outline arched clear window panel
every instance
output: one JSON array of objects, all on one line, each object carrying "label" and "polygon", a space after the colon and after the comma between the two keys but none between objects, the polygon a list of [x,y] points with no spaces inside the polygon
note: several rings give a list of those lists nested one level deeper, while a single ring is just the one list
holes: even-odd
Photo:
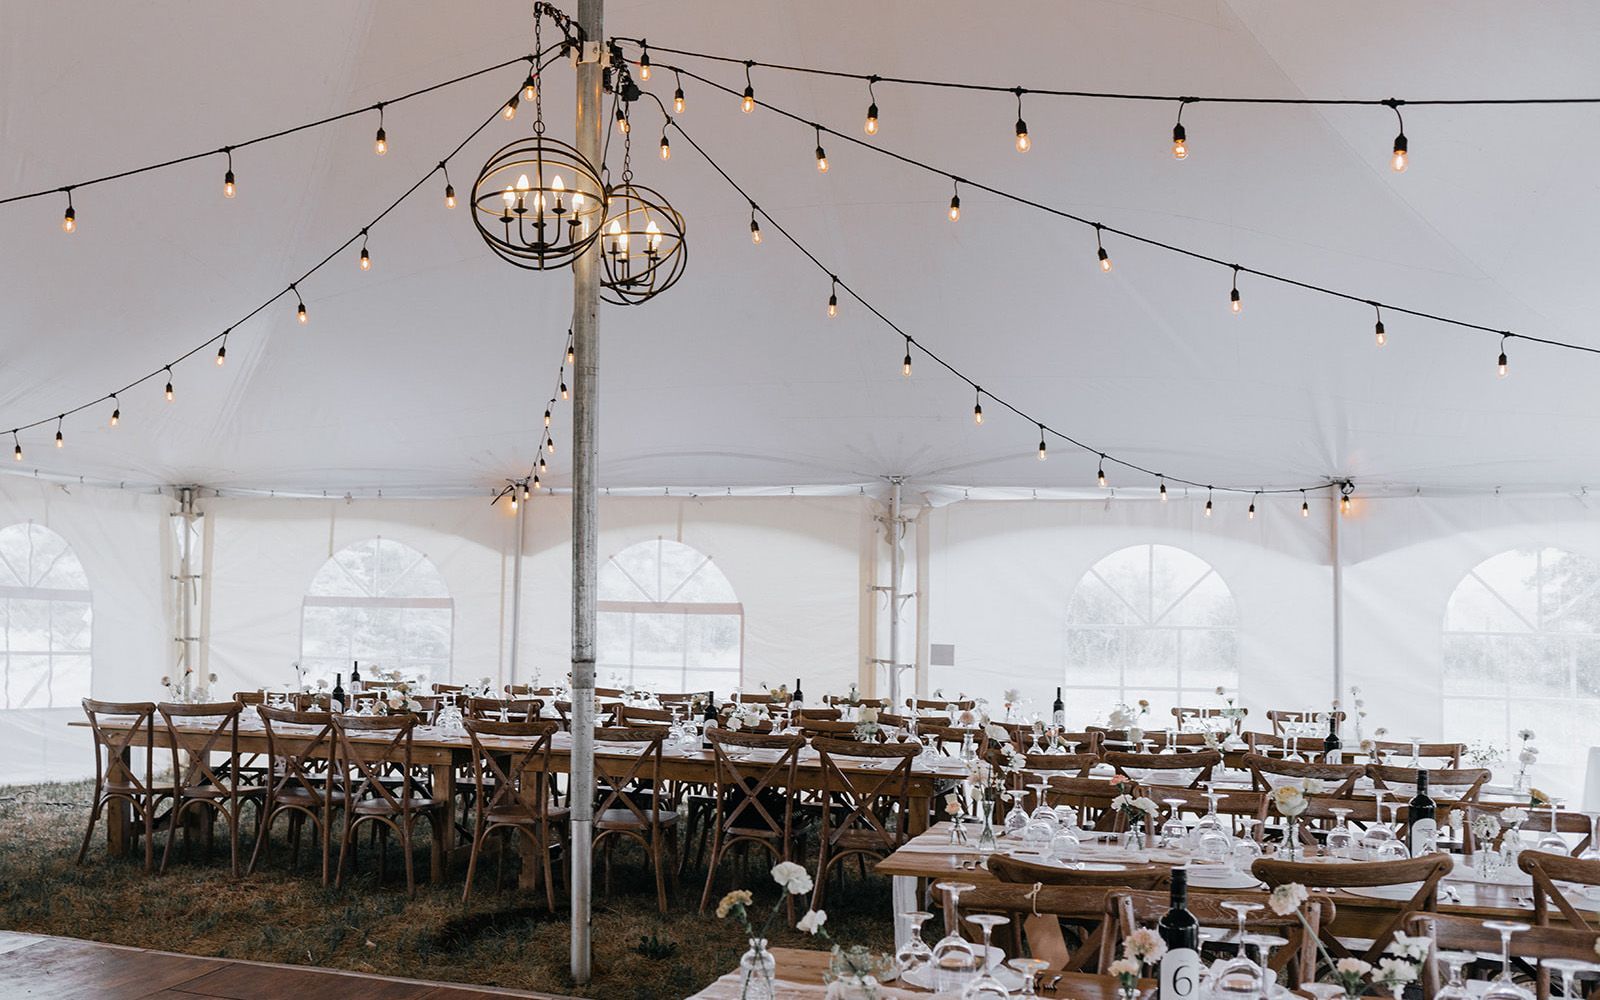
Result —
[{"label": "arched clear window panel", "polygon": [[1103,719],[1118,702],[1133,705],[1142,698],[1152,703],[1146,727],[1163,728],[1173,720],[1169,710],[1176,705],[1215,704],[1214,690],[1218,685],[1234,690],[1238,684],[1238,614],[1231,590],[1208,563],[1191,553],[1173,546],[1150,544],[1123,548],[1101,559],[1078,581],[1067,608],[1064,679],[1068,719]]},{"label": "arched clear window panel", "polygon": [[3,674],[0,678],[0,709],[72,707],[91,694],[92,596],[84,568],[64,537],[38,524],[26,523],[0,528],[0,599],[4,627]]},{"label": "arched clear window panel", "polygon": [[314,576],[303,602],[301,662],[309,678],[333,679],[336,672],[348,676],[353,662],[360,661],[364,677],[371,678],[380,670],[400,670],[406,675],[447,682],[450,677],[454,604],[442,575],[422,552],[396,541],[379,537],[351,545],[335,553]]},{"label": "arched clear window panel", "polygon": [[[1540,758],[1530,769],[1533,784],[1548,792],[1576,800],[1581,790],[1587,748],[1594,742],[1594,716],[1600,708],[1600,561],[1555,547],[1506,551],[1477,564],[1458,584],[1447,603],[1443,632],[1443,735],[1465,742],[1486,741],[1507,754],[1497,770],[1506,781],[1515,771],[1520,729],[1533,729]],[[1390,726],[1400,739],[1410,735]]]},{"label": "arched clear window panel", "polygon": [[600,569],[598,579],[598,642],[597,675],[601,686],[636,685],[661,691],[736,690],[742,685],[743,610],[729,581],[706,554],[679,542],[659,539],[635,544],[612,556]]}]

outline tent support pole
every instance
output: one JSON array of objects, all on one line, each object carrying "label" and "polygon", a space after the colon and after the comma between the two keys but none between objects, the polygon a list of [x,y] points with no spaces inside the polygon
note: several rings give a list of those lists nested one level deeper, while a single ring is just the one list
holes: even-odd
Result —
[{"label": "tent support pole", "polygon": [[[572,688],[570,781],[571,835],[570,971],[575,984],[582,987],[591,980],[591,939],[592,841],[594,794],[594,683],[596,638],[597,510],[596,463],[599,280],[599,244],[597,240],[574,261],[573,338],[575,357],[573,377],[572,556]],[[604,43],[603,0],[579,0],[577,18],[585,35],[576,75],[576,147],[591,164],[602,163],[602,80]]]},{"label": "tent support pole", "polygon": [[889,703],[893,711],[899,712],[901,708],[899,675],[901,662],[900,649],[903,561],[901,507],[903,478],[895,475],[891,480],[890,505],[887,536],[891,551],[890,556],[888,671],[888,691]]},{"label": "tent support pole", "polygon": [[512,591],[508,683],[514,685],[519,681],[518,672],[523,560],[523,554],[525,543],[525,520],[530,503],[524,501],[519,506],[514,528],[516,548],[513,559]]},{"label": "tent support pole", "polygon": [[[1342,516],[1339,511],[1339,502],[1330,502],[1330,528],[1332,583],[1332,643],[1333,699],[1339,699],[1344,688],[1344,597],[1342,571],[1342,537],[1341,528]],[[1353,705],[1348,709],[1352,714],[1355,710]]]}]

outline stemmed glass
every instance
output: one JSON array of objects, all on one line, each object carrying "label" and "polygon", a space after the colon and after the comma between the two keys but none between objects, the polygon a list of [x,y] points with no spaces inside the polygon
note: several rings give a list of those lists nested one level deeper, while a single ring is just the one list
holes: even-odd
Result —
[{"label": "stemmed glass", "polygon": [[1008,835],[1014,835],[1019,833],[1029,824],[1029,814],[1024,803],[1027,793],[1026,789],[1019,788],[1005,790],[1002,794],[1010,801],[1011,807],[1007,812],[1003,827],[1003,834]]},{"label": "stemmed glass", "polygon": [[1158,832],[1158,846],[1165,849],[1177,850],[1183,848],[1187,833],[1187,829],[1180,816],[1180,809],[1187,803],[1181,798],[1168,798],[1162,800],[1169,810],[1167,818]]},{"label": "stemmed glass", "polygon": [[1081,841],[1076,828],[1064,825],[1057,832],[1050,842],[1050,855],[1052,859],[1070,867],[1076,867],[1079,860],[1081,849]]},{"label": "stemmed glass", "polygon": [[[971,944],[961,937],[958,925],[952,920],[949,932],[932,947],[932,956],[936,990],[941,993],[961,989],[977,972],[977,957]],[[934,887],[946,893],[950,913],[955,914],[959,912],[959,899],[961,894],[975,888],[974,884],[959,882],[939,882]]]},{"label": "stemmed glass", "polygon": [[1346,817],[1353,811],[1349,808],[1331,808],[1330,812],[1335,816],[1335,825],[1327,831],[1325,838],[1325,846],[1330,856],[1341,858],[1348,858],[1356,840],[1351,828],[1347,824]]},{"label": "stemmed glass", "polygon": [[1022,998],[1030,998],[1038,996],[1035,990],[1037,975],[1049,967],[1049,962],[1038,958],[1014,958],[1007,963],[1022,975],[1023,981],[1022,991],[1018,996]]},{"label": "stemmed glass", "polygon": [[1412,736],[1408,738],[1411,745],[1412,755],[1408,765],[1412,769],[1421,769],[1420,750],[1420,746],[1423,738],[1419,736]]},{"label": "stemmed glass", "polygon": [[1046,794],[1050,786],[1045,780],[1028,786],[1032,788],[1036,797],[1036,805],[1029,818],[1030,823],[1047,823],[1052,837],[1059,825],[1055,810],[1047,803]]},{"label": "stemmed glass", "polygon": [[1579,857],[1583,860],[1600,860],[1600,812],[1590,813],[1591,827],[1589,846]]},{"label": "stemmed glass", "polygon": [[1264,908],[1262,904],[1231,900],[1221,901],[1221,907],[1233,912],[1237,919],[1237,931],[1233,938],[1238,948],[1234,956],[1218,965],[1212,975],[1213,991],[1215,996],[1255,998],[1261,996],[1263,981],[1261,967],[1248,959],[1246,948],[1247,939],[1245,928],[1247,914]]},{"label": "stemmed glass", "polygon": [[981,973],[966,985],[961,995],[964,1000],[988,1000],[992,998],[1009,998],[1011,994],[1008,988],[995,976],[991,942],[993,927],[1010,923],[1009,918],[998,914],[972,914],[965,919],[982,928],[983,941],[980,961]]},{"label": "stemmed glass", "polygon": [[1448,968],[1448,981],[1434,994],[1434,1000],[1470,1000],[1471,995],[1462,976],[1462,969],[1476,959],[1476,954],[1471,952],[1441,951],[1436,954],[1436,959]]},{"label": "stemmed glass", "polygon": [[1375,807],[1375,820],[1360,836],[1360,845],[1367,851],[1369,856],[1375,856],[1378,849],[1383,843],[1396,839],[1396,833],[1382,822],[1382,812],[1386,793],[1385,789],[1374,789]]},{"label": "stemmed glass", "polygon": [[1562,996],[1568,1000],[1576,996],[1573,990],[1573,980],[1576,974],[1580,972],[1593,970],[1595,965],[1586,961],[1574,959],[1550,958],[1541,960],[1544,966],[1560,973],[1562,980]]},{"label": "stemmed glass", "polygon": [[1290,734],[1288,737],[1288,750],[1283,759],[1286,761],[1303,762],[1304,758],[1298,752],[1298,734]]},{"label": "stemmed glass", "polygon": [[1537,850],[1565,855],[1568,851],[1567,844],[1559,833],[1558,814],[1559,805],[1564,800],[1558,799],[1552,799],[1549,804],[1550,812],[1550,829],[1548,833],[1541,837],[1536,846]]},{"label": "stemmed glass", "polygon": [[1234,869],[1250,873],[1254,862],[1262,857],[1261,845],[1252,834],[1252,828],[1258,821],[1252,817],[1241,816],[1237,818],[1240,828],[1240,835],[1234,839],[1231,858]]},{"label": "stemmed glass", "polygon": [[1504,921],[1487,921],[1482,925],[1488,929],[1498,931],[1501,936],[1501,946],[1502,970],[1483,994],[1483,1000],[1535,1000],[1534,993],[1513,980],[1510,963],[1510,942],[1512,934],[1529,930],[1531,926],[1525,923]]},{"label": "stemmed glass", "polygon": [[1273,948],[1287,943],[1287,939],[1273,935],[1260,933],[1247,935],[1245,941],[1256,946],[1260,967],[1262,989],[1261,995],[1268,998],[1277,992],[1276,975],[1272,970],[1270,964],[1270,955]]},{"label": "stemmed glass", "polygon": [[923,911],[909,911],[900,914],[900,918],[906,923],[906,939],[897,951],[895,958],[901,976],[920,973],[933,963],[933,952],[922,938],[922,925],[932,917],[931,913]]},{"label": "stemmed glass", "polygon": [[1036,724],[1031,733],[1031,744],[1025,753],[1030,754],[1041,754],[1045,752],[1040,745],[1039,740],[1043,728]]},{"label": "stemmed glass", "polygon": [[1191,844],[1198,845],[1203,834],[1209,830],[1224,832],[1220,818],[1217,812],[1217,804],[1219,800],[1227,798],[1227,794],[1216,792],[1212,786],[1208,786],[1204,796],[1208,801],[1208,810],[1197,822],[1189,834]]}]

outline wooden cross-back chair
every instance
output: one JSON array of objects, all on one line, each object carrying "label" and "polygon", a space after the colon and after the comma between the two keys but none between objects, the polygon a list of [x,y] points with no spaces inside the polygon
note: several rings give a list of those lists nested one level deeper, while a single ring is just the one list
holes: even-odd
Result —
[{"label": "wooden cross-back chair", "polygon": [[[1324,896],[1310,898],[1300,907],[1300,914],[1277,915],[1267,906],[1268,894],[1264,892],[1230,890],[1225,893],[1189,892],[1186,906],[1202,926],[1238,932],[1237,914],[1221,905],[1224,901],[1254,902],[1263,908],[1248,914],[1245,923],[1246,933],[1266,933],[1285,938],[1288,944],[1272,954],[1269,965],[1275,973],[1289,972],[1286,982],[1297,983],[1317,980],[1318,937],[1322,929],[1331,925],[1336,914],[1334,901]],[[1107,928],[1115,928],[1116,934],[1104,933],[1101,955],[1102,970],[1114,958],[1117,944],[1138,928],[1155,926],[1170,907],[1170,894],[1166,892],[1138,891],[1115,891],[1107,897]]]},{"label": "wooden cross-back chair", "polygon": [[[1368,825],[1380,820],[1375,798],[1362,797],[1344,797],[1326,794],[1306,795],[1306,808],[1299,818],[1299,841],[1312,849],[1325,839],[1326,834],[1337,822],[1339,815],[1333,810],[1341,810],[1354,836],[1359,837]],[[1407,810],[1402,806],[1402,816]]]},{"label": "wooden cross-back chair", "polygon": [[912,767],[921,749],[913,743],[867,744],[819,736],[811,741],[819,756],[822,815],[817,870],[812,908],[821,909],[829,872],[850,858],[880,860],[904,845],[908,838],[909,790]]},{"label": "wooden cross-back chair", "polygon": [[458,695],[465,690],[465,685],[454,684],[438,682],[431,683],[431,690],[434,695],[441,695],[451,694]]},{"label": "wooden cross-back chair", "polygon": [[[1443,983],[1437,953],[1450,951],[1497,954],[1501,947],[1500,931],[1484,927],[1484,921],[1475,918],[1430,913],[1415,915],[1408,920],[1407,933],[1432,939],[1434,946],[1421,964],[1423,996],[1434,997]],[[1538,926],[1515,934],[1512,940],[1515,959],[1537,964],[1537,997],[1541,1000],[1549,1000],[1552,976],[1545,962],[1550,959],[1567,959],[1594,963],[1594,932],[1565,927]]]},{"label": "wooden cross-back chair", "polygon": [[[1086,918],[1077,918],[1065,930],[1072,931],[1077,940],[1076,944],[1069,944],[1059,920],[1027,920],[1025,926],[1029,943],[1053,955],[1063,956],[1063,969],[1070,971],[1090,971],[1098,963],[1106,930],[1105,892],[1132,889],[1152,890],[1165,886],[1169,880],[1169,869],[1159,865],[1133,865],[1117,870],[1071,869],[1031,862],[997,854],[989,858],[989,872],[1000,882],[1030,889],[1035,885],[1051,887],[1101,890],[1100,911]],[[963,907],[976,907],[982,898],[969,900],[965,894],[960,901]],[[947,930],[954,916],[946,905]],[[1071,902],[1082,903],[1081,897]]]},{"label": "wooden cross-back chair", "polygon": [[618,724],[624,726],[669,726],[674,720],[672,710],[663,708],[659,709],[640,706],[623,705],[618,708]]},{"label": "wooden cross-back chair", "polygon": [[[611,724],[615,725],[623,704],[619,701],[601,701],[597,703],[594,718],[597,724],[602,723],[609,718]],[[571,725],[572,702],[563,700],[555,700],[551,703],[557,715],[561,726],[563,730],[570,731]]]},{"label": "wooden cross-back chair", "polygon": [[1600,925],[1592,906],[1580,909],[1557,883],[1567,882],[1585,886],[1600,886],[1600,861],[1579,859],[1564,855],[1534,850],[1524,850],[1518,854],[1518,867],[1533,878],[1533,902],[1536,918],[1541,926],[1550,924],[1553,910],[1569,925],[1593,935]]},{"label": "wooden cross-back chair", "polygon": [[[1222,753],[1212,750],[1202,750],[1197,752],[1165,754],[1149,753],[1132,753],[1111,751],[1103,754],[1103,759],[1117,773],[1148,787],[1147,791],[1158,791],[1163,787],[1179,787],[1198,788],[1210,781],[1214,768],[1222,763]],[[1194,775],[1189,781],[1169,786],[1153,780],[1152,774],[1156,772],[1185,773],[1193,771]]]},{"label": "wooden cross-back chair", "polygon": [[[107,702],[84,698],[82,703],[91,731],[95,757],[95,782],[90,815],[76,863],[82,864],[98,819],[112,803],[126,803],[142,823],[145,852],[144,869],[150,872],[154,862],[154,832],[160,802],[174,799],[175,791],[171,784],[157,785],[154,779],[154,720],[157,705],[147,702]],[[135,750],[144,753],[144,766],[141,773],[132,760]]]},{"label": "wooden cross-back chair", "polygon": [[[327,885],[330,875],[333,807],[346,804],[347,790],[329,778],[333,773],[328,765],[336,756],[332,717],[330,713],[274,708],[262,704],[255,709],[261,719],[268,749],[270,781],[267,785],[261,825],[247,869],[252,874],[270,849],[270,828],[279,816],[288,817],[292,867],[297,867],[302,829],[309,819],[320,844],[322,885]],[[309,732],[280,732],[279,725],[304,726]]]},{"label": "wooden cross-back chair", "polygon": [[[1556,813],[1555,832],[1563,834],[1573,834],[1581,836],[1566,852],[1572,857],[1577,859],[1589,849],[1593,831],[1590,816],[1572,809],[1561,809]],[[1524,808],[1529,817],[1518,826],[1520,830],[1527,833],[1546,833],[1551,831],[1551,815],[1548,806],[1537,807],[1508,804],[1500,808]],[[1488,808],[1484,803],[1475,801],[1469,804],[1474,811],[1482,811]]]},{"label": "wooden cross-back chair", "polygon": [[1319,935],[1332,958],[1357,957],[1375,965],[1393,939],[1395,932],[1403,929],[1408,919],[1415,913],[1432,911],[1436,909],[1438,883],[1453,866],[1450,856],[1443,854],[1429,854],[1421,857],[1390,861],[1323,863],[1261,859],[1254,862],[1251,872],[1270,888],[1290,883],[1299,883],[1309,888],[1366,888],[1416,883],[1417,888],[1409,898],[1402,900],[1392,914],[1382,921],[1369,946],[1357,955],[1325,926]]},{"label": "wooden cross-back chair", "polygon": [[1157,751],[1171,749],[1178,754],[1207,751],[1207,736],[1216,737],[1211,734],[1190,732],[1154,731],[1146,734],[1144,738],[1151,741],[1153,748]]},{"label": "wooden cross-back chair", "polygon": [[472,776],[474,788],[474,823],[469,861],[462,898],[463,906],[470,901],[476,867],[487,838],[497,830],[504,833],[504,842],[498,856],[503,860],[517,834],[523,836],[532,853],[524,855],[526,865],[538,864],[549,910],[554,911],[552,854],[559,841],[564,841],[563,826],[570,810],[553,802],[551,756],[553,737],[561,729],[555,721],[501,721],[468,717],[464,722],[472,747]]},{"label": "wooden cross-back chair", "polygon": [[235,691],[232,696],[234,701],[245,706],[261,705],[266,703],[266,696],[263,690],[253,691]]},{"label": "wooden cross-back chair", "polygon": [[766,735],[713,729],[708,736],[713,751],[715,782],[715,806],[711,829],[710,862],[699,908],[703,914],[709,902],[719,864],[731,849],[740,845],[752,845],[769,853],[774,864],[790,860],[794,843],[794,814],[798,793],[797,771],[799,755],[807,743],[802,735]]},{"label": "wooden cross-back chair", "polygon": [[1125,827],[1125,818],[1120,810],[1114,809],[1111,804],[1118,795],[1127,794],[1136,797],[1141,794],[1140,786],[1132,780],[1116,781],[1112,779],[1051,776],[1048,780],[1047,802],[1054,807],[1067,806],[1077,811],[1079,823],[1086,828],[1104,832],[1121,832]]},{"label": "wooden cross-back chair", "polygon": [[[609,744],[605,753],[597,752],[593,760],[599,801],[594,813],[594,845],[605,850],[605,892],[609,895],[611,851],[618,839],[632,840],[642,847],[649,866],[654,870],[660,913],[667,913],[667,885],[669,860],[676,862],[678,812],[665,793],[660,773],[666,729],[658,726],[595,728],[596,744]],[[632,751],[622,751],[628,744],[637,747]]]},{"label": "wooden cross-back chair", "polygon": [[[1223,706],[1200,707],[1175,706],[1170,711],[1172,716],[1180,722],[1187,718],[1212,719],[1229,718],[1226,713],[1230,710]],[[1248,714],[1248,709],[1237,709],[1241,714]]]},{"label": "wooden cross-back chair", "polygon": [[[1094,972],[1098,964],[1107,897],[1119,889],[1092,885],[1054,885],[998,882],[977,885],[959,898],[960,913],[999,913],[1011,919],[1006,932],[1012,939],[1007,954],[1022,954],[1024,944],[1029,955],[1049,961],[1050,968],[1068,972]],[[947,925],[951,919],[947,898],[943,900]]]},{"label": "wooden cross-back chair", "polygon": [[658,693],[654,694],[656,701],[663,705],[680,704],[687,705],[703,697],[704,692],[675,692],[673,693]]},{"label": "wooden cross-back chair", "polygon": [[375,825],[380,832],[379,879],[383,876],[388,833],[395,832],[402,851],[408,896],[415,896],[414,865],[412,847],[415,822],[426,817],[432,833],[432,851],[443,852],[447,827],[443,817],[448,802],[432,797],[426,785],[417,778],[413,754],[413,736],[417,721],[415,714],[403,713],[390,716],[332,716],[338,752],[333,780],[348,788],[335,883],[342,886],[347,854],[354,865],[356,835],[361,824]]},{"label": "wooden cross-back chair", "polygon": [[539,697],[548,699],[553,697],[557,691],[553,688],[536,686],[529,684],[508,684],[502,685],[502,691],[511,698]]},{"label": "wooden cross-back chair", "polygon": [[539,722],[545,704],[543,700],[535,698],[519,699],[505,699],[478,697],[467,697],[463,706],[464,718],[491,721],[520,722]]},{"label": "wooden cross-back chair", "polygon": [[1427,770],[1430,795],[1437,799],[1452,799],[1462,802],[1476,802],[1482,788],[1492,776],[1491,770],[1484,768],[1415,768],[1403,766],[1368,764],[1366,771],[1376,788],[1401,792],[1407,798],[1415,794],[1417,770]]},{"label": "wooden cross-back chair", "polygon": [[[185,812],[197,808],[223,818],[229,826],[230,863],[233,876],[239,876],[240,823],[245,803],[254,802],[257,809],[257,829],[261,824],[261,807],[266,787],[245,782],[236,765],[239,759],[239,717],[245,706],[235,701],[215,703],[162,703],[157,706],[169,741],[174,779],[174,807],[170,816],[166,844],[162,854],[161,871],[165,872]],[[198,728],[201,732],[190,734],[187,746],[179,727],[187,730]],[[219,767],[212,757],[219,754],[226,758]],[[207,825],[208,846],[212,826]]]},{"label": "wooden cross-back chair", "polygon": [[1252,788],[1258,791],[1270,791],[1279,784],[1303,785],[1307,778],[1323,782],[1326,790],[1322,794],[1338,797],[1351,797],[1354,793],[1357,782],[1365,775],[1366,766],[1359,764],[1335,764],[1287,761],[1255,754],[1247,754],[1242,761],[1244,768],[1251,773]]}]

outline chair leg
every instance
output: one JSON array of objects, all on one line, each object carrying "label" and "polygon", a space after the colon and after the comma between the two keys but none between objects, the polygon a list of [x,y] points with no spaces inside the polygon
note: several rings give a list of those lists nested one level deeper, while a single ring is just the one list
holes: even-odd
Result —
[{"label": "chair leg", "polygon": [[550,912],[554,913],[554,896],[550,836],[547,822],[541,829],[537,846],[542,856],[543,875],[547,900],[547,908]]},{"label": "chair leg", "polygon": [[345,870],[346,852],[352,838],[352,829],[348,812],[347,812],[341,835],[338,862],[335,874],[335,887],[338,888],[342,886],[343,875]]},{"label": "chair leg", "polygon": [[398,837],[402,847],[408,898],[415,898],[415,889],[413,867],[411,828],[411,821],[409,817],[403,817]]},{"label": "chair leg", "polygon": [[718,862],[721,856],[721,829],[713,829],[713,842],[710,853],[710,862],[707,873],[699,909],[702,916],[707,908],[717,870]]},{"label": "chair leg", "polygon": [[[175,806],[169,816],[169,827],[159,871],[164,874],[167,870],[173,843],[178,834],[186,807],[189,803],[185,802]],[[150,816],[147,811],[146,816],[148,830]],[[186,847],[192,847],[192,845],[186,843]]]},{"label": "chair leg", "polygon": [[79,866],[84,862],[95,828],[98,819],[105,804],[99,795],[99,789],[96,789],[95,802],[92,808],[82,844],[78,853],[76,862]]}]

